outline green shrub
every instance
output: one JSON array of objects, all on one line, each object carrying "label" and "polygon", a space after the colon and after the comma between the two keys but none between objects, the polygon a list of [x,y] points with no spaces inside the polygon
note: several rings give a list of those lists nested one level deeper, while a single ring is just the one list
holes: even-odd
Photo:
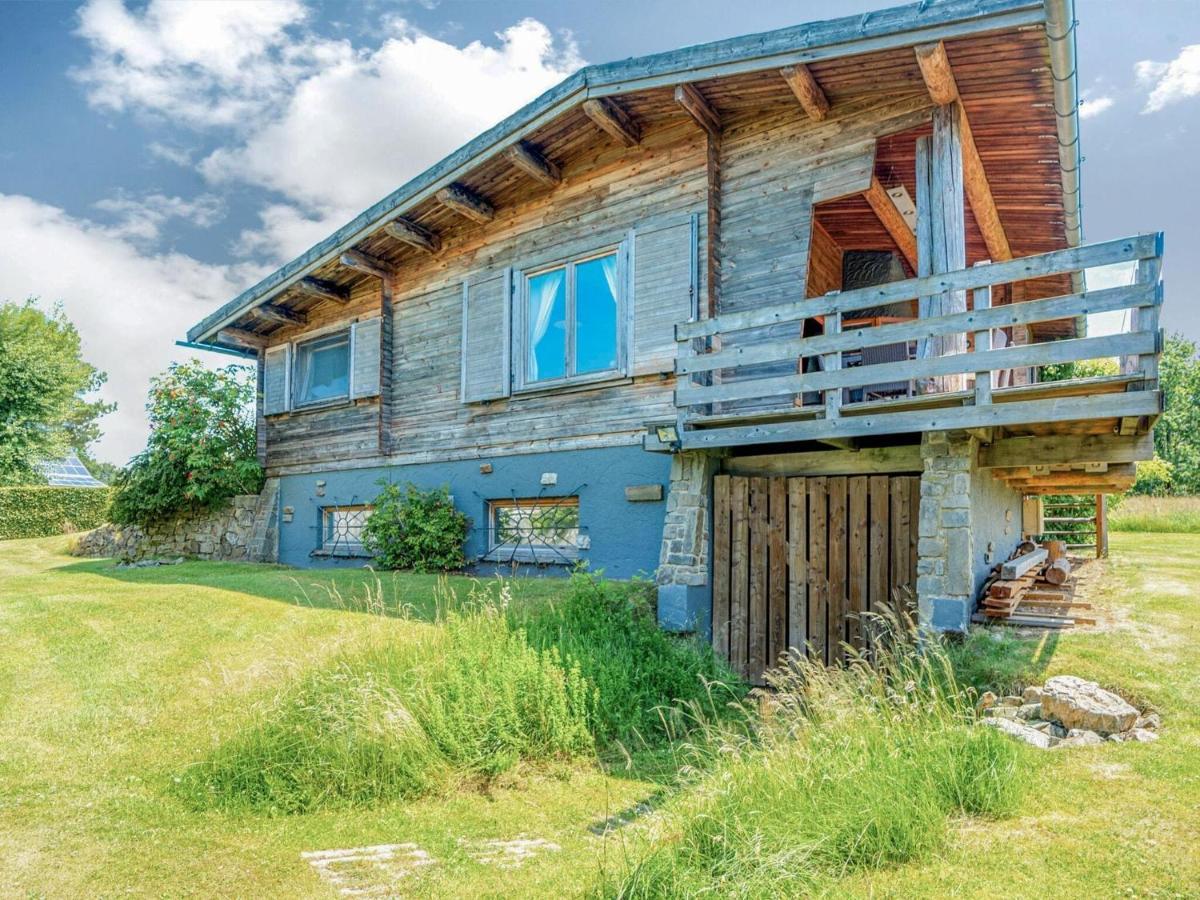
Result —
[{"label": "green shrub", "polygon": [[[410,798],[441,789],[456,776],[494,776],[523,760],[544,760],[584,753],[593,747],[587,724],[588,686],[577,669],[561,666],[556,653],[531,648],[521,631],[511,626],[504,612],[508,593],[480,591],[460,608],[451,594],[444,599],[447,610],[441,628],[429,628],[424,637],[378,643],[314,670],[255,708],[251,725],[218,746],[208,758],[186,770],[176,790],[193,806],[292,813]],[[366,608],[382,608],[371,600]]]},{"label": "green shrub", "polygon": [[95,528],[106,521],[112,492],[107,489],[34,485],[17,487],[0,487],[0,539],[27,538],[48,536]]},{"label": "green shrub", "polygon": [[144,526],[190,508],[217,509],[234,495],[259,493],[265,476],[257,460],[255,425],[253,415],[255,383],[247,367],[231,366],[213,371],[194,360],[188,363],[175,363],[151,382],[150,400],[147,405],[150,433],[146,448],[117,476],[111,514],[115,524]]},{"label": "green shrub", "polygon": [[1172,493],[1174,470],[1172,464],[1156,456],[1149,460],[1144,460],[1136,462],[1136,480],[1129,493],[1136,495],[1165,496]]},{"label": "green shrub", "polygon": [[652,741],[667,737],[671,723],[665,713],[706,696],[708,682],[724,682],[735,700],[745,689],[706,643],[669,634],[658,627],[649,596],[650,584],[608,582],[592,574],[580,572],[573,576],[565,599],[523,614],[522,623],[533,646],[556,650],[568,664],[578,666],[584,677],[596,688],[591,713],[592,730],[599,741],[641,739]]},{"label": "green shrub", "polygon": [[798,658],[772,676],[775,694],[765,717],[747,703],[741,728],[714,727],[705,750],[708,766],[691,791],[682,792],[666,811],[662,826],[620,873],[610,873],[600,890],[610,897],[774,897],[820,893],[847,872],[926,858],[944,845],[951,816],[1001,816],[1014,812],[1020,797],[1019,763],[1025,748],[998,732],[975,724],[969,693],[959,688],[944,652],[933,642],[924,654],[912,640],[891,649],[881,641],[875,666],[860,656],[844,668],[827,669]]},{"label": "green shrub", "polygon": [[381,566],[391,569],[409,569],[421,573],[461,569],[466,564],[463,549],[469,524],[468,517],[455,508],[447,487],[424,491],[409,482],[402,491],[396,484],[380,481],[384,488],[374,501],[374,508],[363,529],[363,544]]}]

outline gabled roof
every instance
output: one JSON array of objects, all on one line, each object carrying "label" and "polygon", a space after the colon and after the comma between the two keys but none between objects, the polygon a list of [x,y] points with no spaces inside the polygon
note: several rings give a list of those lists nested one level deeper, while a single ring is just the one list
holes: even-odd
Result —
[{"label": "gabled roof", "polygon": [[[379,201],[322,241],[259,282],[189,329],[188,340],[216,344],[218,331],[328,263],[396,218],[522,139],[526,135],[590,99],[611,97],[637,91],[911,46],[922,43],[1046,24],[1048,4],[1069,7],[1069,0],[925,0],[910,5],[698,45],[668,52],[583,68]],[[1075,121],[1076,110],[1057,111],[1061,142],[1064,120]],[[1078,218],[1066,228],[1069,242],[1078,243]],[[1069,219],[1076,214],[1077,196],[1066,203]],[[1077,158],[1077,147],[1070,148],[1071,158]],[[1074,72],[1069,89],[1074,92]]]}]

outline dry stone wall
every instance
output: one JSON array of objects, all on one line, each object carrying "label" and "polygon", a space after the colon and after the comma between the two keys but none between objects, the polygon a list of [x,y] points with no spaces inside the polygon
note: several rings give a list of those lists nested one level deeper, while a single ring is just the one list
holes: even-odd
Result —
[{"label": "dry stone wall", "polygon": [[80,556],[115,558],[125,563],[157,559],[191,558],[209,560],[271,562],[277,558],[277,532],[276,521],[279,491],[278,479],[269,479],[261,494],[237,496],[219,510],[187,513],[146,527],[106,525],[81,535],[75,541],[71,552]]}]

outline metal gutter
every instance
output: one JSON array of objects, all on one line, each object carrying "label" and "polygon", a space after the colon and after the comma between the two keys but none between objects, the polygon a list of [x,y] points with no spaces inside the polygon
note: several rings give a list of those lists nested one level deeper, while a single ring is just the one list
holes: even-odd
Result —
[{"label": "metal gutter", "polygon": [[242,315],[375,232],[385,222],[422,201],[534,129],[587,98],[607,96],[645,88],[874,51],[1004,29],[1045,24],[1047,11],[1040,0],[922,0],[909,5],[724,40],[657,54],[583,68],[384,198],[304,253],[218,309],[188,331],[189,341],[207,341]]},{"label": "metal gutter", "polygon": [[174,345],[182,348],[189,349],[212,352],[238,357],[249,360],[257,360],[257,354],[248,351],[238,350],[221,345],[177,340]]},{"label": "metal gutter", "polygon": [[[1080,128],[1078,111],[1079,101],[1077,69],[1076,30],[1078,23],[1075,17],[1074,0],[1045,0],[1046,32],[1054,94],[1054,101],[1067,242],[1071,246],[1078,246],[1083,240],[1082,217]],[[1071,275],[1073,292],[1081,292],[1086,289],[1084,272],[1076,272]],[[1087,328],[1086,316],[1076,320],[1076,336],[1085,336]]]}]

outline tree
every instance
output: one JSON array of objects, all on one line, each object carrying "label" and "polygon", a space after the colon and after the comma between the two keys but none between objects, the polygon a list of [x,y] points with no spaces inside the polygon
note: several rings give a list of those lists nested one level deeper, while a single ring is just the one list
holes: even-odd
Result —
[{"label": "tree", "polygon": [[17,484],[43,481],[38,463],[60,457],[71,448],[84,453],[88,445],[101,434],[96,420],[116,408],[114,404],[84,399],[103,384],[107,376],[82,359],[79,333],[58,305],[48,313],[39,308],[34,298],[22,304],[8,303],[0,304],[0,484]]},{"label": "tree", "polygon": [[237,494],[257,493],[262,487],[263,471],[256,458],[256,435],[253,408],[255,389],[253,373],[244,366],[231,365],[214,371],[195,361],[172,364],[166,372],[152,380],[147,411],[151,429],[146,448],[117,476],[111,515],[115,523],[145,525],[188,509],[217,508]]},{"label": "tree", "polygon": [[1182,334],[1174,334],[1166,342],[1159,364],[1159,383],[1164,396],[1164,411],[1154,428],[1155,455],[1170,465],[1172,492],[1182,494],[1200,494],[1200,359],[1196,342],[1186,339]]}]

